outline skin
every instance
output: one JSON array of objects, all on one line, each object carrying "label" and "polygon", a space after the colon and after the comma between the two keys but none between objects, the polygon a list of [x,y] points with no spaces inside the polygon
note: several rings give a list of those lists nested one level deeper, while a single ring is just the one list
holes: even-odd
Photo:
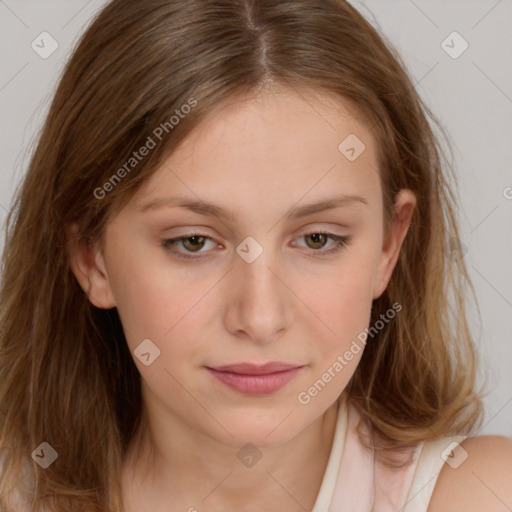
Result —
[{"label": "skin", "polygon": [[467,457],[460,466],[453,468],[445,463],[440,471],[428,508],[427,512],[478,512],[482,511],[491,512],[510,512],[512,508],[512,439],[504,436],[488,435],[472,437],[460,443],[460,447],[467,452]]},{"label": "skin", "polygon": [[[142,393],[147,421],[137,458],[133,445],[127,454],[122,485],[127,512],[187,510],[301,511],[313,508],[329,456],[336,421],[337,401],[361,360],[362,350],[305,406],[296,397],[318,380],[369,324],[372,301],[383,293],[390,279],[415,206],[415,196],[407,189],[396,196],[394,222],[388,238],[384,237],[382,193],[374,138],[350,103],[319,94],[297,94],[289,90],[277,88],[227,104],[204,121],[139,189],[127,206],[109,222],[102,239],[91,246],[77,242],[72,252],[72,270],[95,306],[118,309],[131,353],[146,338],[160,348],[160,355],[149,367],[133,357],[142,377]],[[293,380],[272,395],[253,397],[230,389],[209,374],[205,367],[245,362],[262,363],[280,361],[304,365]],[[149,202],[179,194],[214,203],[234,213],[234,219],[221,219],[166,205],[140,212]],[[292,220],[284,216],[288,210],[342,194],[361,196],[367,204],[355,203]],[[212,238],[201,243],[181,242],[175,250],[197,252],[196,259],[181,258],[162,245],[163,240],[198,233]],[[349,134],[356,134],[367,148],[351,162],[337,148]],[[249,441],[259,448],[263,458],[250,469],[241,464],[236,452]],[[346,246],[332,254],[320,255],[336,243],[330,238],[318,241],[306,235],[321,231],[352,237]],[[235,250],[250,235],[263,249],[262,255],[248,264]]]}]

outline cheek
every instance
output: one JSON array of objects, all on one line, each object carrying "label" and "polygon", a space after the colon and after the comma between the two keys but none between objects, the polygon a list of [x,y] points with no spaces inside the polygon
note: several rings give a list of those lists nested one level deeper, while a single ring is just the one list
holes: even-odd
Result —
[{"label": "cheek", "polygon": [[[143,275],[139,273],[132,274],[132,278],[123,278],[121,273],[117,277],[111,280],[111,284],[117,307],[128,341],[130,345],[145,338],[159,337],[165,328],[169,329],[172,325],[173,315],[177,301],[175,296],[169,292],[165,293],[165,286],[154,282],[154,277]],[[130,276],[126,272],[124,276]]]},{"label": "cheek", "polygon": [[[215,276],[204,276],[200,278],[187,272],[182,268],[156,258],[146,265],[149,259],[132,255],[129,260],[118,259],[119,264],[111,271],[111,285],[129,349],[134,357],[134,352],[144,340],[150,340],[160,352],[152,368],[167,368],[172,371],[187,361],[192,365],[200,363],[201,353],[205,349],[201,345],[202,333],[215,306],[215,294],[210,292],[215,283]],[[147,367],[134,358],[143,376],[147,374]]]},{"label": "cheek", "polygon": [[342,261],[338,269],[329,271],[324,278],[315,283],[309,283],[309,293],[304,289],[303,293],[308,298],[307,302],[317,314],[320,319],[324,320],[326,333],[333,331],[338,337],[347,332],[353,332],[355,328],[366,327],[372,302],[372,286],[375,276],[375,260],[370,256],[359,255],[355,253]]},{"label": "cheek", "polygon": [[[204,296],[208,288],[203,285],[187,286],[183,283],[185,292],[180,292],[181,279],[177,276],[164,278],[153,268],[153,272],[146,274],[140,273],[131,279],[120,279],[116,282],[117,306],[129,350],[145,384],[146,392],[152,394],[158,402],[165,401],[171,396],[187,404],[190,399],[180,383],[187,381],[187,373],[201,360],[201,348],[197,342],[200,338],[201,325],[199,320],[201,311],[201,296]],[[190,392],[195,392],[195,382],[186,386]]]},{"label": "cheek", "polygon": [[365,347],[365,330],[369,323],[372,301],[371,287],[373,266],[371,259],[355,258],[353,260],[348,258],[340,270],[331,274],[332,278],[310,296],[308,303],[315,315],[309,314],[307,339],[311,356],[311,369],[301,384],[297,399],[302,408],[312,407],[319,411],[323,410],[335,400],[346,387],[357,368]]},{"label": "cheek", "polygon": [[[372,252],[368,250],[364,252],[355,251],[342,260],[338,270],[329,272],[329,278],[312,288],[315,292],[309,295],[307,303],[315,315],[309,313],[310,339],[310,353],[315,354],[314,377],[332,381],[329,387],[334,396],[343,389],[355,371],[363,353],[366,337],[365,331],[370,320],[372,301],[372,285],[375,273],[375,258]],[[324,374],[331,371],[331,377]],[[332,378],[333,373],[337,378]]]}]

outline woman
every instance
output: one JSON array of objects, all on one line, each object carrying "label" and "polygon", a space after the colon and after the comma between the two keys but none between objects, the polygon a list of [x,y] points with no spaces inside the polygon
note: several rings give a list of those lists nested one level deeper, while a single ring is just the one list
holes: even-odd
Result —
[{"label": "woman", "polygon": [[5,419],[0,436],[4,459],[0,495],[12,511],[32,502],[36,510],[333,510],[478,510],[496,510],[510,502],[512,443],[505,437],[471,437],[482,423],[481,393],[475,387],[476,353],[464,316],[463,285],[470,282],[462,260],[443,257],[447,240],[460,252],[448,171],[426,117],[431,115],[415,91],[397,55],[351,5],[340,1],[233,2],[116,0],[105,6],[81,39],[60,82],[41,137],[10,219],[1,293],[1,361],[0,408]]}]

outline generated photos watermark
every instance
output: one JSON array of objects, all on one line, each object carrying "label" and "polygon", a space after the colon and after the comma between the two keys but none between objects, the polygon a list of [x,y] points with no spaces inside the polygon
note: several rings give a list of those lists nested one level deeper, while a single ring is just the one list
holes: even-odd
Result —
[{"label": "generated photos watermark", "polygon": [[299,393],[297,398],[301,404],[306,405],[310,403],[311,399],[318,395],[327,385],[332,379],[336,377],[365,346],[368,336],[373,337],[387,325],[403,308],[399,302],[395,302],[389,310],[379,316],[379,320],[376,321],[373,326],[366,328],[358,334],[357,339],[352,341],[350,348],[343,353],[343,355],[338,355],[335,362],[323,373],[321,377],[317,380],[306,390]]},{"label": "generated photos watermark", "polygon": [[152,131],[152,135],[148,136],[145,142],[137,151],[133,151],[132,155],[104,184],[100,187],[95,188],[93,193],[96,199],[101,200],[105,198],[107,194],[113,190],[117,184],[131,172],[157,145],[163,139],[164,135],[169,133],[179,124],[181,120],[185,118],[197,104],[197,100],[192,97],[179,108],[175,110],[173,115],[169,119],[158,126]]}]

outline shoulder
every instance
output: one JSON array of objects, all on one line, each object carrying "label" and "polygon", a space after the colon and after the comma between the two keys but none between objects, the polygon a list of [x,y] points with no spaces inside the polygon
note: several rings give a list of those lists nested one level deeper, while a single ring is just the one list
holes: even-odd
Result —
[{"label": "shoulder", "polygon": [[455,446],[450,459],[446,458],[438,477],[427,512],[475,512],[484,510],[488,512],[506,512],[512,510],[512,438],[501,436],[479,436],[468,438]]}]

